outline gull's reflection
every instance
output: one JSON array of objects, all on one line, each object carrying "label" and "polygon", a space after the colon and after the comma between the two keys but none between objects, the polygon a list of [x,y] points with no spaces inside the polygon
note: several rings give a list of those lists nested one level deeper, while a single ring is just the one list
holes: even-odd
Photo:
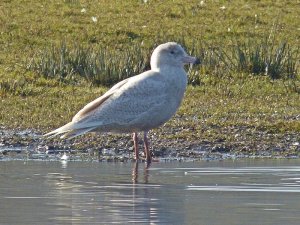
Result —
[{"label": "gull's reflection", "polygon": [[[133,163],[132,174],[132,178],[133,184],[139,183],[138,176],[139,178],[139,162],[137,161]],[[146,163],[144,163],[143,176],[143,183],[146,184],[148,183],[149,174],[149,170],[148,170],[150,166],[150,164]]]},{"label": "gull's reflection", "polygon": [[[61,169],[65,169],[61,173],[50,173],[46,176],[49,189],[49,195],[54,196],[48,204],[56,208],[55,215],[51,218],[59,222],[76,220],[83,224],[86,222],[97,222],[102,221],[104,224],[113,222],[118,223],[122,223],[125,221],[131,221],[135,223],[162,223],[165,215],[160,214],[165,211],[161,209],[161,203],[160,194],[161,185],[153,184],[149,184],[149,165],[139,162],[133,163],[131,173],[124,174],[124,170],[128,169],[128,164],[123,168],[119,165],[104,165],[99,167],[102,169],[101,174],[97,173],[93,176],[89,175],[84,170],[76,169],[76,163],[68,164],[69,163],[61,161]],[[122,183],[124,176],[126,176],[130,179]],[[69,170],[65,170],[67,166]]]},{"label": "gull's reflection", "polygon": [[[159,200],[155,199],[152,192],[153,188],[160,188],[160,185],[149,185],[149,169],[150,163],[142,163],[143,169],[139,171],[139,164],[140,165],[138,161],[133,163],[132,172],[132,183],[133,181],[132,188],[132,209],[133,215],[136,220],[135,222],[146,222],[151,224],[154,223],[162,222],[158,217],[158,206]],[[142,173],[142,177],[139,181],[139,173]]]}]

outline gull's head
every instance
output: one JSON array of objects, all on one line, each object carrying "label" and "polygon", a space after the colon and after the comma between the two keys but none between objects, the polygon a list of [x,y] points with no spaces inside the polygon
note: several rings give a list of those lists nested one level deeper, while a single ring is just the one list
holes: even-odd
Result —
[{"label": "gull's head", "polygon": [[153,70],[158,69],[165,66],[179,67],[183,67],[186,64],[198,64],[199,60],[195,57],[189,56],[182,47],[178,44],[174,42],[167,42],[169,43],[162,44],[157,47],[153,52],[151,58],[151,62],[150,62],[152,71]]}]

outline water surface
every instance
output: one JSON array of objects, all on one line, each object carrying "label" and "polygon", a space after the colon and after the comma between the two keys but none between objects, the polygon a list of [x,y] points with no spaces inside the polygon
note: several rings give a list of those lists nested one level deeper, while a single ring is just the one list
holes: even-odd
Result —
[{"label": "water surface", "polygon": [[122,224],[126,223],[147,224],[180,224],[227,225],[265,225],[300,224],[300,160],[247,160],[214,162],[154,163],[148,170],[144,164],[123,163],[69,162],[24,161],[0,161],[0,224]]}]

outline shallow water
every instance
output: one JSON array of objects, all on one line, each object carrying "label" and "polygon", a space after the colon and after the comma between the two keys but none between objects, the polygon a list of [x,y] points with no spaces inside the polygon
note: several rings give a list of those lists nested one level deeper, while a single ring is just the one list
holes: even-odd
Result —
[{"label": "shallow water", "polygon": [[265,225],[300,224],[300,160],[247,160],[212,162],[154,163],[148,170],[143,163],[122,163],[70,162],[24,161],[0,161],[0,224],[122,224],[126,223],[147,224],[164,224],[243,225]]}]

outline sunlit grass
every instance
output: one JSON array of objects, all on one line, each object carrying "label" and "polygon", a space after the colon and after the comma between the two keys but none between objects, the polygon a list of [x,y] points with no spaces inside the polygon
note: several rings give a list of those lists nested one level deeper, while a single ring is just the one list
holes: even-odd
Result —
[{"label": "sunlit grass", "polygon": [[143,51],[141,47],[136,45],[120,50],[111,50],[107,48],[95,48],[85,47],[75,44],[68,47],[65,42],[58,46],[54,46],[44,49],[33,58],[29,59],[26,68],[40,74],[46,78],[55,78],[64,81],[72,80],[74,77],[79,76],[85,79],[93,85],[111,85],[119,81],[142,72],[149,68],[149,56],[147,51]]},{"label": "sunlit grass", "polygon": [[[142,72],[150,68],[149,60],[152,49],[146,48],[139,44],[134,44],[129,47],[118,49],[84,47],[79,44],[68,45],[64,42],[59,45],[44,49],[33,57],[27,60],[26,68],[44,76],[46,78],[55,78],[66,81],[71,80],[77,75],[82,77],[94,85],[111,85],[119,81]],[[262,41],[255,40],[244,43],[239,42],[231,46],[225,48],[220,46],[214,48],[198,43],[188,46],[183,39],[178,41],[189,50],[191,54],[200,57],[201,65],[195,68],[190,69],[189,83],[195,85],[200,85],[202,74],[208,74],[220,77],[228,76],[232,73],[243,73],[251,75],[266,75],[273,79],[286,78],[294,79],[297,78],[299,63],[299,48],[289,46],[286,42],[282,42],[276,45],[275,43],[265,39]]]}]

